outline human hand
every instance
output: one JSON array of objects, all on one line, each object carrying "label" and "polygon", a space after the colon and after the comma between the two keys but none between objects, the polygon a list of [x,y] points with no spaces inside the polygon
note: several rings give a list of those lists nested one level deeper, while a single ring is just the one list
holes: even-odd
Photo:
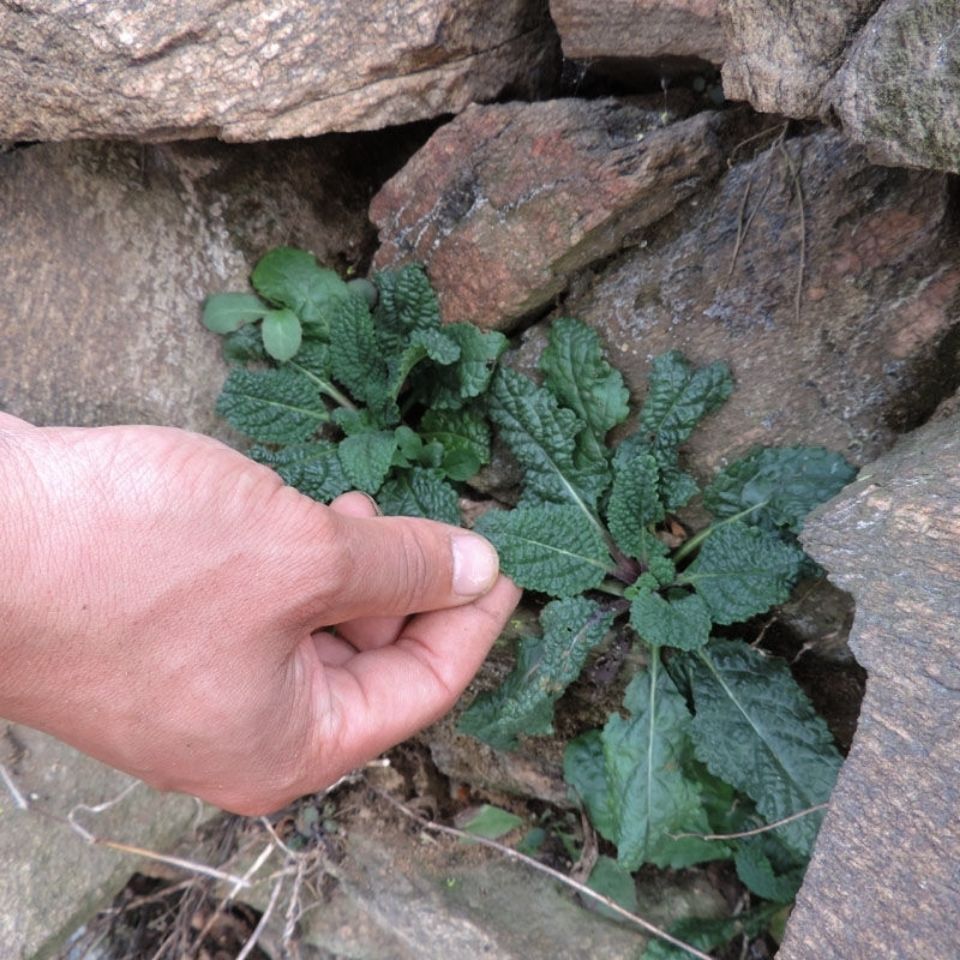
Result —
[{"label": "human hand", "polygon": [[183,791],[240,814],[264,813],[320,788],[446,713],[475,673],[520,597],[518,589],[498,573],[494,549],[479,536],[434,521],[381,517],[364,494],[347,494],[327,508],[283,485],[276,474],[209,438],[159,427],[36,428],[0,413],[0,615],[0,716],[39,728],[159,788]]}]

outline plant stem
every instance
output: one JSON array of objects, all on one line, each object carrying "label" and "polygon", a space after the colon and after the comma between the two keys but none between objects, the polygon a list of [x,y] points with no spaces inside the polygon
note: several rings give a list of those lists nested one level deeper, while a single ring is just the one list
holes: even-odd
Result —
[{"label": "plant stem", "polygon": [[316,384],[321,392],[333,400],[340,406],[349,410],[356,412],[357,408],[352,401],[329,381],[321,378],[299,364],[292,360],[287,362],[289,366],[304,374]]},{"label": "plant stem", "polygon": [[603,581],[596,589],[613,596],[620,597],[624,597],[625,586],[619,582],[615,580],[608,579]]},{"label": "plant stem", "polygon": [[674,563],[678,564],[701,545],[710,535],[725,525],[738,520],[767,505],[768,501],[763,501],[723,520],[712,524],[702,530],[679,547],[673,556]]}]

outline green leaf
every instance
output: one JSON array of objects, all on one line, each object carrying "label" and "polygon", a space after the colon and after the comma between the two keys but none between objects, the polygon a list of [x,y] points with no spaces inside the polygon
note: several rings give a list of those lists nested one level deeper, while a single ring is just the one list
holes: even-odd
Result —
[{"label": "green leaf", "polygon": [[602,736],[600,730],[590,730],[568,743],[564,753],[564,779],[588,813],[590,822],[600,835],[614,843],[618,827],[615,808],[608,788]]},{"label": "green leaf", "polygon": [[454,340],[460,348],[460,356],[457,362],[439,369],[416,371],[414,393],[428,408],[436,410],[457,410],[470,400],[487,392],[498,359],[508,346],[507,338],[499,332],[484,332],[469,324],[447,324],[443,329],[444,334]]},{"label": "green leaf", "polygon": [[718,362],[699,369],[693,368],[678,351],[671,351],[657,357],[653,362],[648,391],[641,413],[640,430],[649,437],[658,450],[673,451],[688,438],[701,418],[719,407],[729,396],[732,390],[732,380],[729,369],[725,364]]},{"label": "green leaf", "polygon": [[668,646],[685,650],[693,650],[703,646],[708,641],[711,628],[711,618],[705,602],[695,593],[668,600],[648,590],[643,590],[632,600],[630,613],[631,626],[646,643],[655,646]]},{"label": "green leaf", "polygon": [[700,489],[695,479],[689,474],[681,470],[674,464],[664,464],[662,456],[659,461],[660,471],[660,481],[659,485],[660,497],[667,511],[674,512],[684,506],[699,493]]},{"label": "green leaf", "polygon": [[353,486],[371,495],[376,493],[383,483],[390,469],[397,442],[394,430],[359,433],[341,440],[338,447],[339,456],[343,470]]},{"label": "green leaf", "polygon": [[644,863],[677,868],[729,855],[725,846],[693,837],[673,838],[676,834],[710,832],[697,783],[684,775],[684,761],[689,748],[690,715],[684,700],[661,665],[658,656],[653,656],[647,671],[636,676],[626,690],[624,704],[630,714],[629,720],[613,713],[602,731],[609,806],[616,826],[612,841],[617,845],[619,863],[632,870]]},{"label": "green leaf", "polygon": [[267,353],[275,359],[282,362],[292,358],[300,348],[302,337],[301,324],[296,314],[288,309],[269,311],[264,317],[262,325],[262,334],[264,347]]},{"label": "green leaf", "polygon": [[330,350],[327,344],[316,341],[304,341],[296,355],[289,362],[290,366],[310,377],[324,389],[328,389],[331,381],[330,376]]},{"label": "green leaf", "polygon": [[455,339],[449,336],[442,330],[425,329],[413,331],[406,346],[398,356],[391,357],[388,361],[388,393],[392,399],[396,399],[414,367],[423,360],[428,358],[440,366],[446,366],[456,362],[460,355],[460,348]]},{"label": "green leaf", "polygon": [[233,332],[225,335],[223,340],[222,351],[224,359],[231,364],[265,360],[266,356],[263,346],[261,332],[259,328],[252,325],[246,325]]},{"label": "green leaf", "polygon": [[282,369],[251,372],[241,368],[234,368],[230,373],[218,399],[216,409],[234,428],[256,440],[269,443],[293,443],[310,439],[321,424],[329,420],[329,414],[311,380],[298,372]]},{"label": "green leaf", "polygon": [[441,322],[439,305],[434,291],[421,265],[413,263],[392,271],[385,271],[373,277],[379,293],[376,311],[377,326],[384,349],[390,353],[398,352],[406,342],[411,331],[440,328]]},{"label": "green leaf", "polygon": [[799,533],[806,515],[818,505],[830,499],[855,478],[857,471],[840,455],[819,447],[792,447],[788,448],[759,448],[722,470],[704,492],[704,504],[719,520],[751,510],[743,519],[750,523]]},{"label": "green leaf", "polygon": [[287,484],[316,500],[326,503],[350,489],[351,485],[342,468],[336,444],[329,441],[291,445],[274,452],[261,447],[252,448],[249,453],[252,458],[273,468]]},{"label": "green leaf", "polygon": [[572,596],[599,585],[612,566],[602,534],[577,507],[569,505],[543,504],[509,511],[492,510],[486,513],[476,525],[477,531],[489,539],[499,550],[502,570],[520,586],[559,597]]},{"label": "green leaf", "polygon": [[378,503],[384,513],[390,515],[420,517],[437,520],[454,525],[460,525],[461,518],[457,491],[442,479],[436,470],[420,467],[414,467],[398,473],[384,483],[377,497]]},{"label": "green leaf", "polygon": [[[635,880],[629,871],[612,858],[600,855],[587,881],[587,885],[593,890],[603,895],[628,911],[635,914],[638,909],[638,904]],[[603,904],[591,903],[592,909],[604,916],[619,922],[625,922],[624,918]]]},{"label": "green leaf", "polygon": [[377,341],[372,318],[364,300],[358,296],[353,295],[342,301],[332,315],[330,325],[330,362],[335,379],[346,387],[355,399],[371,406],[383,404],[388,398],[386,361]]},{"label": "green leaf", "polygon": [[501,808],[488,804],[484,804],[465,822],[460,825],[462,830],[473,835],[493,840],[499,839],[524,824],[524,820],[520,817]]},{"label": "green leaf", "polygon": [[779,903],[791,903],[799,889],[805,872],[805,863],[797,864],[788,864],[785,869],[777,870],[773,861],[777,853],[776,847],[781,846],[774,836],[762,835],[741,840],[735,855],[735,863],[738,876],[741,881],[751,892],[764,899]]},{"label": "green leaf", "polygon": [[[828,800],[842,761],[827,727],[798,686],[784,661],[766,657],[738,641],[718,641],[690,657],[690,674],[696,713],[692,731],[696,754],[712,772],[752,798],[766,822],[779,820]],[[809,855],[823,814],[815,812],[776,829],[776,836],[802,857]]]},{"label": "green leaf", "polygon": [[457,411],[426,411],[420,422],[420,434],[426,442],[439,442],[443,448],[443,469],[452,480],[465,481],[471,479],[490,458],[491,446],[490,428],[484,416],[476,409],[467,408]]},{"label": "green leaf", "polygon": [[626,462],[615,466],[613,485],[607,508],[607,517],[609,529],[620,549],[630,556],[646,561],[651,554],[662,552],[652,543],[653,537],[649,527],[662,519],[665,514],[658,492],[659,469],[655,459],[650,453],[641,453]]},{"label": "green leaf", "polygon": [[479,695],[461,717],[459,729],[501,750],[516,749],[518,734],[539,735],[552,733],[554,705],[569,685],[579,674],[590,650],[601,642],[612,624],[613,614],[593,601],[582,597],[552,601],[542,611],[540,621],[543,633],[541,637],[527,637],[521,640],[516,667],[499,688]]},{"label": "green leaf", "polygon": [[584,470],[574,464],[575,438],[583,426],[572,411],[559,407],[552,393],[512,370],[500,367],[494,378],[488,400],[490,416],[500,429],[500,435],[524,469],[524,491],[522,503],[554,502],[574,504],[597,524],[593,512],[599,497],[609,484],[609,474],[605,468]]},{"label": "green leaf", "polygon": [[[753,910],[731,917],[707,918],[691,916],[683,918],[670,925],[668,932],[675,937],[703,951],[711,951],[724,946],[738,936],[743,935],[749,938],[757,937],[766,929],[779,909],[778,905],[765,904]],[[640,960],[689,960],[691,954],[660,939],[650,939]]]},{"label": "green leaf", "polygon": [[708,606],[713,621],[720,624],[730,624],[743,621],[787,600],[800,568],[804,552],[772,534],[738,520],[721,524],[706,538],[695,560],[678,579],[678,583],[691,583]]},{"label": "green leaf", "polygon": [[562,404],[572,410],[587,427],[585,442],[588,456],[595,459],[607,457],[604,441],[608,430],[627,419],[629,394],[622,377],[605,359],[600,339],[596,332],[578,320],[562,317],[554,320],[550,327],[548,345],[543,352],[539,365],[544,374],[544,382]]},{"label": "green leaf", "polygon": [[318,266],[314,256],[306,251],[288,247],[281,247],[270,251],[259,260],[252,273],[251,281],[256,290],[267,300],[294,311],[303,323],[326,325],[328,315],[336,301],[347,298],[350,294],[346,285],[334,271]]},{"label": "green leaf", "polygon": [[226,334],[237,330],[262,318],[270,310],[259,298],[252,294],[231,292],[211,295],[205,299],[203,307],[202,321],[209,330],[219,334]]}]

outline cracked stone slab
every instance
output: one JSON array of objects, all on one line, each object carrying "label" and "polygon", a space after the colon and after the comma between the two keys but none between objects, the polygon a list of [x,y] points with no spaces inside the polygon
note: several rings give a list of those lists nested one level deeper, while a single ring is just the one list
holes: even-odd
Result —
[{"label": "cracked stone slab", "polygon": [[854,595],[857,607],[849,645],[869,675],[854,745],[843,767],[779,955],[784,960],[896,960],[907,957],[954,957],[960,955],[960,792],[960,642],[960,417],[953,415],[914,431],[876,462],[864,468],[858,480],[810,518],[801,537],[806,548],[828,571],[836,584]]},{"label": "cracked stone slab", "polygon": [[293,0],[280,4],[257,0],[201,0],[188,4],[154,4],[109,0],[33,0],[0,5],[0,140],[58,140],[104,137],[155,141],[216,136],[230,142],[309,136],[329,131],[369,130],[459,111],[472,101],[494,98],[507,88],[520,95],[536,95],[555,63],[556,43],[545,0],[507,0],[493,5],[476,0],[377,0],[373,2]]}]

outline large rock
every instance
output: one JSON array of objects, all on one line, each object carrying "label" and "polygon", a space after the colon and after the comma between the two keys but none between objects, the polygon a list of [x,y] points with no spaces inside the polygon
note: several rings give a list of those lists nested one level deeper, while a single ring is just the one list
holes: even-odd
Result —
[{"label": "large rock", "polygon": [[[400,815],[385,801],[369,794],[341,823],[340,850],[327,869],[337,882],[326,881],[327,894],[321,901],[305,887],[298,937],[304,956],[356,960],[464,960],[483,957],[492,960],[580,960],[588,956],[610,960],[636,960],[648,939],[639,929],[607,920],[578,904],[569,891],[541,873],[484,848],[424,831]],[[684,916],[717,917],[728,912],[722,896],[701,874],[678,872],[672,876],[643,876],[637,884],[638,914],[664,927]],[[286,912],[279,909],[261,941],[278,957],[286,954],[279,948]],[[263,909],[272,886],[271,880],[242,895],[257,908]],[[269,863],[260,875],[269,875],[281,865]]]},{"label": "large rock", "polygon": [[564,57],[575,60],[590,60],[592,68],[612,60],[614,66],[635,61],[652,61],[651,67],[666,73],[681,67],[693,68],[698,64],[721,64],[724,58],[725,43],[721,24],[719,0],[614,0],[605,4],[602,13],[598,15],[597,5],[589,0],[550,0],[550,12],[560,34]]},{"label": "large rock", "polygon": [[730,52],[723,69],[724,90],[729,99],[750,101],[757,109],[798,118],[821,116],[837,120],[853,140],[867,145],[875,162],[960,171],[960,46],[955,41],[960,8],[959,0],[845,0],[827,5],[819,0],[804,0],[771,6],[766,0],[732,0],[725,6]]},{"label": "large rock", "polygon": [[152,422],[226,436],[212,409],[225,374],[217,339],[199,324],[200,301],[210,292],[244,288],[252,261],[270,246],[289,241],[312,249],[323,259],[343,267],[364,257],[370,240],[364,210],[379,166],[363,159],[369,149],[378,150],[382,135],[366,134],[353,147],[336,136],[306,143],[233,148],[211,143],[171,146],[72,144],[34,146],[0,155],[0,286],[5,315],[0,328],[0,402],[9,412],[43,424],[90,425],[125,422]]},{"label": "large rock", "polygon": [[481,0],[378,0],[372,2],[292,0],[280,5],[258,0],[236,3],[206,0],[185,4],[149,4],[100,0],[79,4],[66,0],[0,4],[0,140],[58,140],[99,137],[165,140],[216,136],[233,142],[306,136],[334,130],[368,130],[462,110],[470,101],[494,98],[507,88],[521,95],[535,94],[550,70],[555,48],[545,0],[505,0],[492,5]]},{"label": "large rock", "polygon": [[850,646],[870,675],[853,748],[843,768],[779,956],[786,960],[870,960],[957,956],[960,943],[956,920],[960,913],[960,745],[956,732],[960,709],[960,649],[956,640],[960,617],[960,416],[918,429],[877,462],[864,469],[859,479],[811,518],[802,534],[805,547],[857,601]]},{"label": "large rock", "polygon": [[[41,960],[50,956],[76,928],[120,890],[139,860],[102,845],[92,845],[66,823],[69,813],[80,806],[93,807],[116,800],[135,781],[90,759],[36,731],[0,722],[0,762],[33,809],[20,809],[0,782],[0,947],[1,960]],[[77,810],[76,821],[96,837],[160,852],[173,845],[197,818],[198,805],[188,797],[160,794],[140,784],[119,802],[100,812]]]},{"label": "large rock", "polygon": [[658,113],[611,99],[587,101],[568,99],[541,103],[472,107],[440,129],[397,175],[385,184],[371,204],[370,215],[379,228],[381,244],[374,266],[383,267],[409,260],[423,261],[439,295],[445,319],[504,329],[547,304],[566,287],[571,272],[616,252],[627,233],[657,221],[719,172],[722,160],[718,131],[727,120],[723,115],[709,113],[663,127]]},{"label": "large rock", "polygon": [[[641,243],[563,303],[562,311],[596,326],[637,400],[644,396],[651,358],[675,347],[699,365],[721,359],[731,364],[736,383],[732,398],[693,435],[686,449],[692,466],[703,477],[725,460],[756,444],[818,444],[832,448],[861,464],[888,448],[899,433],[928,418],[945,393],[955,390],[960,327],[960,254],[953,239],[952,191],[945,175],[894,170],[869,165],[862,152],[835,133],[818,133],[773,147],[730,169],[716,188],[701,194],[644,235]],[[544,345],[545,327],[537,326],[526,333],[520,360],[530,368]]]}]

